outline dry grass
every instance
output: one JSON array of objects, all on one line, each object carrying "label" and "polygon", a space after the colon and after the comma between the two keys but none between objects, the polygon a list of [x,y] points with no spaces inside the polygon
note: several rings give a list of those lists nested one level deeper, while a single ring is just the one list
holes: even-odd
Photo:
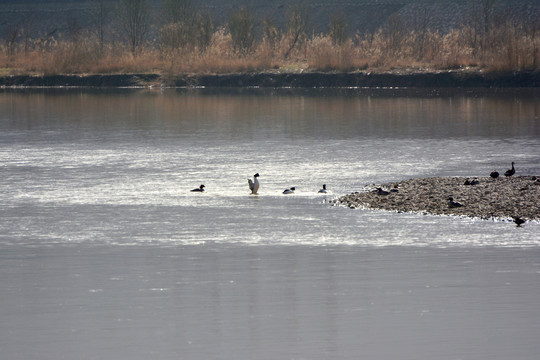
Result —
[{"label": "dry grass", "polygon": [[230,34],[223,27],[214,33],[209,46],[202,50],[195,47],[171,49],[166,49],[157,45],[147,45],[134,54],[122,43],[111,43],[101,46],[95,38],[83,36],[76,41],[60,40],[42,42],[35,41],[15,46],[0,45],[0,74],[128,73],[158,73],[171,74],[194,73],[204,74],[269,71],[279,68],[283,71],[310,70],[328,71],[387,70],[409,68],[446,69],[472,66],[488,70],[538,70],[540,62],[540,32],[532,32],[510,23],[505,23],[486,34],[475,33],[475,29],[464,26],[445,34],[429,31],[423,33],[407,32],[399,34],[399,40],[387,31],[380,30],[374,33],[357,35],[340,45],[335,44],[329,35],[322,34],[314,36],[286,56],[285,54],[290,47],[285,36],[271,43],[264,40],[256,44],[250,53],[240,56],[234,50]]}]

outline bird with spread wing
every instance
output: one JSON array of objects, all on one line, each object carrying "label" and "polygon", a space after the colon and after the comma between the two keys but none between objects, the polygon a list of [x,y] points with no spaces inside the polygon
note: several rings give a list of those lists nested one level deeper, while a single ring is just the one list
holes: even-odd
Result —
[{"label": "bird with spread wing", "polygon": [[254,178],[253,181],[250,179],[248,179],[249,189],[250,187],[251,193],[257,195],[257,192],[259,188],[259,180],[258,182],[259,173],[257,173],[252,177]]}]

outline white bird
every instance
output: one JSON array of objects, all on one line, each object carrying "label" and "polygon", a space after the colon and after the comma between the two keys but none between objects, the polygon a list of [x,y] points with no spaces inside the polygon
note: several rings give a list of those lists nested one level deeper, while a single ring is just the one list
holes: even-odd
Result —
[{"label": "white bird", "polygon": [[248,179],[248,181],[249,189],[251,190],[251,194],[257,194],[257,192],[259,188],[259,184],[258,177],[260,176],[258,172],[254,176],[254,180]]},{"label": "white bird", "polygon": [[326,184],[323,184],[322,187],[323,188],[319,190],[318,193],[327,193]]},{"label": "white bird", "polygon": [[283,194],[293,194],[295,190],[295,187],[290,187],[292,188],[285,189],[283,192]]},{"label": "white bird", "polygon": [[199,188],[192,189],[191,192],[204,192],[205,185],[203,185],[201,184]]}]

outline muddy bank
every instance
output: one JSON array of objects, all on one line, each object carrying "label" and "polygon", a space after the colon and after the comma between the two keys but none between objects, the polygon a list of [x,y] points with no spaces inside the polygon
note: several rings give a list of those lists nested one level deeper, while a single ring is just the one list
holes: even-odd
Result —
[{"label": "muddy bank", "polygon": [[540,87],[540,71],[534,71],[486,73],[477,71],[456,71],[424,72],[404,72],[400,71],[384,73],[363,72],[343,73],[308,72],[300,73],[251,73],[216,75],[195,75],[167,76],[156,74],[79,75],[58,75],[36,76],[25,75],[0,77],[0,86],[5,87],[178,87],[288,87],[304,88],[325,87],[363,87],[367,88],[384,87],[417,87],[421,88],[452,87],[488,88],[493,87]]},{"label": "muddy bank", "polygon": [[270,73],[252,74],[241,74],[200,76],[184,78],[177,78],[174,82],[174,86],[188,86],[192,85],[212,87],[248,87],[252,86],[267,87],[304,87],[308,88],[319,87],[457,87],[540,87],[540,72],[506,73],[489,73],[450,71],[444,72],[418,73],[372,73],[368,72],[348,73],[333,73],[311,72],[296,74],[286,73],[274,74]]},{"label": "muddy bank", "polygon": [[[365,191],[352,193],[334,200],[335,204],[342,205],[352,208],[370,208],[401,212],[417,212],[441,215],[454,215],[485,219],[497,218],[502,219],[510,219],[514,217],[520,217],[527,220],[540,220],[540,177],[534,176],[516,176],[507,178],[503,176],[496,179],[488,177],[476,178],[479,183],[472,185],[465,185],[467,180],[474,180],[473,178],[453,177],[422,178],[370,186]],[[453,203],[449,202],[449,197],[453,198]]]},{"label": "muddy bank", "polygon": [[159,85],[161,81],[160,75],[154,74],[116,74],[112,75],[52,75],[36,76],[26,75],[6,76],[0,77],[0,86],[5,87],[146,87],[157,84]]}]

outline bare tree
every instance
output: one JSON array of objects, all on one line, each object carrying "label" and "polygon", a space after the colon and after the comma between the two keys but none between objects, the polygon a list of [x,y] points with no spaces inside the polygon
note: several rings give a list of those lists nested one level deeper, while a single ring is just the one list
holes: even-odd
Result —
[{"label": "bare tree", "polygon": [[468,37],[470,45],[473,50],[473,54],[478,54],[479,51],[484,54],[488,45],[488,39],[493,23],[493,19],[495,10],[496,0],[476,0],[469,9],[468,16],[468,22],[469,32]]},{"label": "bare tree", "polygon": [[235,51],[244,55],[250,52],[253,46],[255,39],[254,29],[255,27],[255,21],[250,11],[245,8],[241,8],[230,15],[228,25]]},{"label": "bare tree", "polygon": [[214,27],[212,18],[209,13],[199,11],[195,8],[192,0],[165,0],[164,9],[167,24],[160,29],[160,39],[161,43],[165,48],[172,49],[186,48],[190,49],[197,47],[200,51],[204,51],[210,43]]},{"label": "bare tree", "polygon": [[174,23],[193,24],[194,20],[196,16],[196,12],[192,0],[165,0],[164,6],[165,14],[165,18],[167,23]]},{"label": "bare tree", "polygon": [[301,45],[305,42],[307,38],[308,28],[309,21],[306,9],[300,5],[296,5],[288,12],[287,21],[287,35],[289,39],[289,46],[284,56],[287,59],[294,48]]},{"label": "bare tree", "polygon": [[195,21],[196,12],[195,11],[191,0],[165,0],[164,7],[164,12],[166,24],[160,31],[160,39],[162,44],[167,48],[174,49],[183,48],[194,45],[196,41],[196,33],[197,27]]},{"label": "bare tree", "polygon": [[269,18],[263,21],[263,38],[265,42],[269,45],[271,49],[274,49],[276,45],[279,41],[281,36],[279,30],[272,20],[272,19]]},{"label": "bare tree", "polygon": [[131,51],[135,54],[146,39],[149,29],[149,9],[146,0],[120,0],[120,18],[124,34],[128,41]]},{"label": "bare tree", "polygon": [[32,35],[36,21],[34,21],[33,16],[25,16],[22,24],[22,38],[24,45],[24,54],[26,55],[30,49],[32,44]]},{"label": "bare tree", "polygon": [[190,46],[194,43],[193,36],[193,29],[184,23],[170,23],[163,26],[160,30],[160,42],[162,46],[167,49],[178,49],[187,47],[189,44]]},{"label": "bare tree", "polygon": [[20,35],[21,31],[18,26],[14,25],[12,26],[6,26],[4,30],[4,37],[8,52],[9,57],[10,56],[14,55]]},{"label": "bare tree", "polygon": [[422,6],[415,9],[413,13],[412,29],[415,35],[414,39],[415,43],[415,52],[418,58],[423,58],[425,54],[427,36],[430,31],[429,23],[433,16],[433,7],[428,7]]},{"label": "bare tree", "polygon": [[334,14],[330,17],[329,30],[329,34],[333,42],[337,45],[341,45],[347,40],[348,36],[347,32],[348,30],[348,25],[346,20],[343,14]]},{"label": "bare tree", "polygon": [[492,20],[494,13],[494,7],[496,3],[497,0],[481,0],[481,11],[484,29],[484,35],[486,35],[489,31],[492,24]]},{"label": "bare tree", "polygon": [[405,38],[405,27],[399,14],[393,14],[388,18],[385,29],[386,41],[386,45],[388,53],[393,56],[397,55],[402,49],[402,44]]},{"label": "bare tree", "polygon": [[95,6],[93,14],[94,21],[96,25],[96,31],[99,43],[100,49],[102,50],[104,46],[105,38],[105,30],[107,21],[108,21],[111,10],[111,7],[107,1],[108,0],[93,0]]},{"label": "bare tree", "polygon": [[78,43],[81,37],[83,29],[80,23],[77,19],[77,18],[71,16],[67,18],[66,23],[66,33],[67,35],[69,40],[70,40],[74,43]]},{"label": "bare tree", "polygon": [[204,51],[210,44],[214,30],[214,23],[212,17],[208,12],[202,12],[198,14],[195,22],[196,26],[196,43],[200,51]]}]

